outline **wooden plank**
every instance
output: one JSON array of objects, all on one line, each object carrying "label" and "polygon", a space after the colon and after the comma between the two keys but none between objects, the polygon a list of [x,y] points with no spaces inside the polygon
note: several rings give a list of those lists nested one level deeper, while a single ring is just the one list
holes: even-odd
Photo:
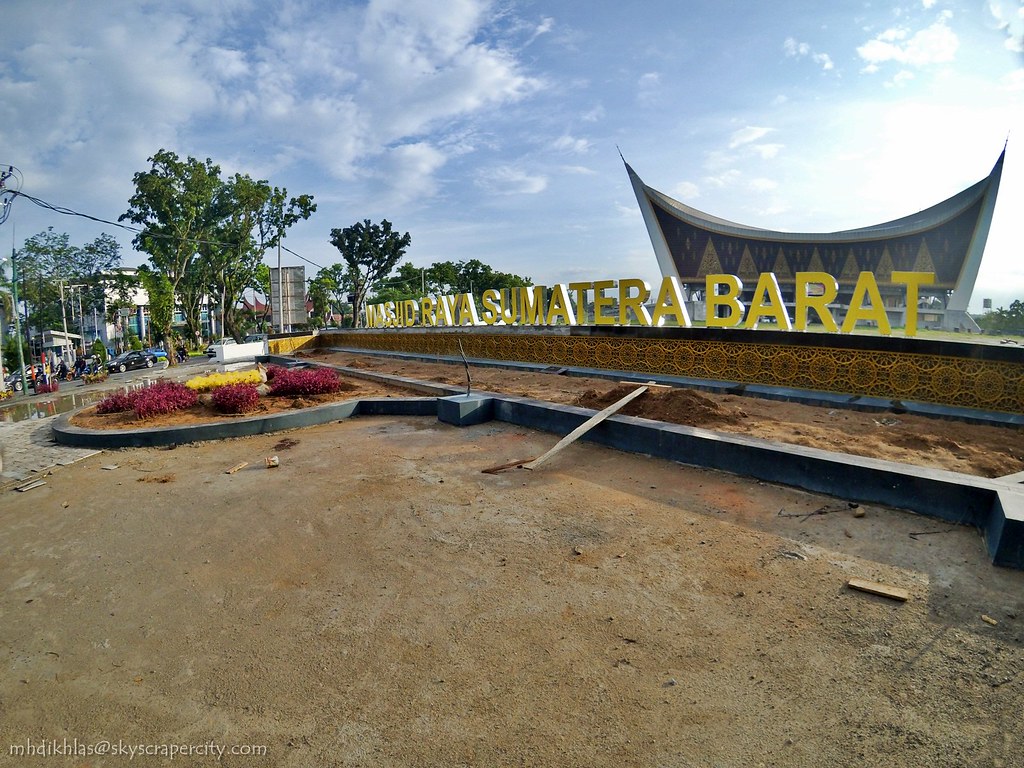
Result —
[{"label": "wooden plank", "polygon": [[482,470],[483,473],[496,474],[504,470],[519,467],[533,460],[531,459],[523,459],[509,462]]},{"label": "wooden plank", "polygon": [[862,579],[853,578],[848,581],[848,586],[853,589],[877,595],[902,602],[906,602],[910,596],[908,591],[900,588],[894,587],[876,582]]},{"label": "wooden plank", "polygon": [[233,474],[237,472],[248,465],[248,462],[242,462],[224,471],[227,474]]},{"label": "wooden plank", "polygon": [[595,426],[609,417],[633,400],[648,390],[648,386],[644,385],[597,413],[566,436],[551,449],[537,458],[523,465],[525,469],[533,470],[574,442]]}]

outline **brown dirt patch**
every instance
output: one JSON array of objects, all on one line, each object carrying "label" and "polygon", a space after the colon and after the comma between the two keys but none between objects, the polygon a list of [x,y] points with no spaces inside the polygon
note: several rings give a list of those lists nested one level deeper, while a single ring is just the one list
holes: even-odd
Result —
[{"label": "brown dirt patch", "polygon": [[[485,467],[544,452],[557,441],[552,435],[495,422],[459,429],[430,418],[358,418],[284,433],[178,446],[104,452],[48,473],[41,487],[0,497],[0,712],[0,747],[44,740],[267,747],[266,756],[224,755],[224,766],[520,766],[667,767],[1017,766],[1024,747],[1019,727],[1024,685],[1024,573],[990,567],[976,531],[868,504],[852,509],[841,500],[576,442],[539,470],[484,474]],[[844,413],[680,390],[650,397],[664,417],[833,446],[883,450],[921,461],[938,454],[976,467],[989,436],[968,425],[877,414]],[[474,387],[575,404],[591,390],[594,406],[617,395],[617,382],[474,369]],[[459,367],[374,360],[363,366],[465,386]],[[853,576],[907,589],[911,600],[899,604],[846,588]],[[1011,451],[1019,451],[1018,430],[992,430]],[[180,757],[166,764],[214,764],[215,758]],[[104,756],[81,764],[123,765],[129,760]],[[359,382],[360,394],[382,391]]]},{"label": "brown dirt patch", "polygon": [[[999,477],[1024,470],[1024,431],[1019,427],[999,427],[892,412],[864,412],[685,389],[652,388],[621,410],[622,414],[804,446],[987,477]],[[634,389],[635,385],[603,379],[474,367],[471,371],[473,391],[497,392],[601,410]],[[321,350],[302,353],[301,358],[461,387],[467,382],[461,365],[402,360]],[[202,423],[221,418],[239,418],[218,414],[204,404],[193,409],[140,422],[130,414],[98,415],[92,407],[75,416],[71,423],[85,428],[110,429]],[[406,396],[422,394],[354,378],[346,378],[343,393],[312,398],[263,398],[260,413],[269,413],[355,397]]]},{"label": "brown dirt patch", "polygon": [[[618,412],[622,414],[671,423],[687,423],[695,426],[710,427],[738,426],[748,416],[742,410],[729,408],[697,391],[681,389],[664,389],[652,388],[642,396],[630,402]],[[636,384],[619,385],[604,393],[588,390],[579,395],[577,404],[584,407],[600,410],[618,401],[636,389]]]},{"label": "brown dirt patch", "polygon": [[[982,542],[965,528],[917,538],[908,535],[941,525],[873,506],[859,519],[847,509],[814,514],[836,500],[577,443],[540,471],[485,475],[483,467],[550,448],[553,436],[496,422],[458,429],[427,418],[357,418],[294,432],[157,449],[128,449],[57,469],[30,493],[7,492],[0,503],[0,647],[6,660],[0,673],[0,746],[46,740],[267,747],[265,757],[155,759],[154,764],[249,766],[495,766],[664,767],[1015,766],[1023,748],[1018,721],[1024,698],[1023,574],[988,567]],[[899,604],[846,588],[854,575],[907,589],[911,601]],[[271,471],[263,464],[284,438],[295,441]],[[80,759],[82,765],[128,765],[128,759]],[[140,478],[174,476],[173,482],[139,485]]]},{"label": "brown dirt patch", "polygon": [[[1024,470],[1024,431],[1019,427],[997,427],[895,412],[867,412],[675,388],[653,388],[623,408],[622,414],[851,454],[990,477],[1003,476]],[[618,400],[636,386],[603,379],[474,367],[471,372],[474,391],[491,391],[598,409]],[[371,356],[321,351],[310,356],[325,362],[465,387],[466,379],[461,365],[378,358]]]}]

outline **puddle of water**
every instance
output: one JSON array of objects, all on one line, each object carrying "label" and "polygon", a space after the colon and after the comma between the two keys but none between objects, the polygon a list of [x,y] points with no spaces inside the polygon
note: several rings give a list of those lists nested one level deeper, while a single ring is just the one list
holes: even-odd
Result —
[{"label": "puddle of water", "polygon": [[[117,390],[106,389],[81,392],[63,393],[59,392],[45,399],[28,402],[15,402],[11,404],[0,404],[0,423],[46,418],[77,409],[100,401]],[[149,380],[142,380],[134,384],[121,387],[119,391],[127,392],[148,385]]]}]

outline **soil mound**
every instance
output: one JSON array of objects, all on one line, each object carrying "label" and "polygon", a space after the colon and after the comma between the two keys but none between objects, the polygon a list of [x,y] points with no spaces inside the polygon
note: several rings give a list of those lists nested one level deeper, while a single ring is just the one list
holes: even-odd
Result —
[{"label": "soil mound", "polygon": [[[746,415],[741,411],[729,409],[696,391],[681,389],[657,389],[651,389],[619,410],[620,414],[691,426],[708,427],[741,424]],[[601,394],[592,389],[584,392],[577,399],[577,405],[598,410],[605,408],[635,390],[637,385],[625,384]]]}]

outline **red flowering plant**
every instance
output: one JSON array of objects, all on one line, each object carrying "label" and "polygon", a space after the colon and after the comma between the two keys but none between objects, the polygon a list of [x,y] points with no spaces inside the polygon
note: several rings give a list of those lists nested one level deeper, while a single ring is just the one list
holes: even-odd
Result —
[{"label": "red flowering plant", "polygon": [[108,414],[128,411],[133,409],[132,398],[129,393],[117,392],[106,397],[98,403],[96,409],[98,414]]},{"label": "red flowering plant", "polygon": [[133,399],[133,409],[137,417],[141,419],[185,409],[192,407],[198,402],[198,394],[180,382],[160,380],[151,386],[135,391]]},{"label": "red flowering plant", "polygon": [[333,393],[342,390],[342,381],[334,371],[326,368],[286,369],[281,368],[275,372],[273,379],[268,375],[269,393],[275,396],[304,396]]},{"label": "red flowering plant", "polygon": [[215,389],[212,393],[211,399],[214,409],[220,413],[231,414],[238,414],[250,412],[256,410],[259,404],[259,393],[253,384],[237,383],[222,386]]},{"label": "red flowering plant", "polygon": [[129,411],[134,411],[136,417],[142,419],[192,407],[198,402],[198,394],[181,383],[161,380],[150,386],[127,393],[121,392],[115,393],[101,400],[97,406],[97,413],[105,414]]}]

